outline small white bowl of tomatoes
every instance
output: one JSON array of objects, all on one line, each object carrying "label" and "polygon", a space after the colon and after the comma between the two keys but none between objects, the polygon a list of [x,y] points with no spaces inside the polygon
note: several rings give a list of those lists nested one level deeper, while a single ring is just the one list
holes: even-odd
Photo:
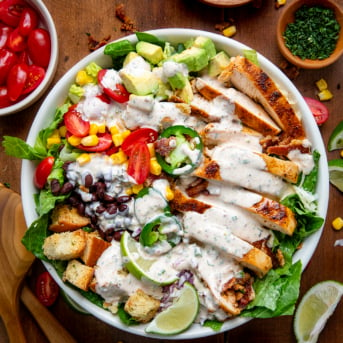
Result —
[{"label": "small white bowl of tomatoes", "polygon": [[47,8],[41,0],[2,0],[0,3],[0,116],[9,115],[23,110],[36,102],[43,94],[47,89],[53,78],[56,70],[58,57],[58,40],[55,26],[52,18]]}]

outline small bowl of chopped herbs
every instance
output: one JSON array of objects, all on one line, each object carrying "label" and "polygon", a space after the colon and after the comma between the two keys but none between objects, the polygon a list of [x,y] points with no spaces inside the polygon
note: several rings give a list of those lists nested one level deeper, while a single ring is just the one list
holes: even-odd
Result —
[{"label": "small bowl of chopped herbs", "polygon": [[292,2],[283,9],[277,25],[277,42],[281,53],[292,64],[305,69],[317,69],[325,67],[336,61],[343,54],[343,11],[334,0],[299,0]]}]

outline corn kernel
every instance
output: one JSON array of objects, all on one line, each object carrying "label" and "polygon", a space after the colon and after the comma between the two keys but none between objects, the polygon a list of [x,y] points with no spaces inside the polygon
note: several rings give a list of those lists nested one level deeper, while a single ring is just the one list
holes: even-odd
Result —
[{"label": "corn kernel", "polygon": [[150,159],[150,173],[154,175],[160,175],[162,171],[162,169],[159,163],[158,163],[156,158],[154,157]]},{"label": "corn kernel", "polygon": [[65,137],[67,132],[66,126],[62,125],[64,126],[59,127],[59,134],[61,137]]},{"label": "corn kernel", "polygon": [[340,153],[341,158],[343,158],[343,150],[341,150]]},{"label": "corn kernel", "polygon": [[89,133],[91,135],[96,135],[98,133],[99,129],[98,125],[94,123],[92,123],[90,124]]},{"label": "corn kernel", "polygon": [[127,161],[127,157],[123,151],[121,150],[118,151],[118,152],[111,155],[110,158],[112,159],[113,163],[118,164],[122,164],[126,162]]},{"label": "corn kernel", "polygon": [[109,127],[111,128],[109,129],[111,134],[114,135],[114,134],[118,134],[119,132],[119,128],[118,130],[117,126],[111,126],[113,127]]},{"label": "corn kernel", "polygon": [[154,145],[155,144],[151,143],[146,144],[148,145],[149,153],[150,153],[150,157],[155,157],[155,150]]},{"label": "corn kernel", "polygon": [[226,28],[222,31],[223,35],[227,37],[232,37],[237,31],[236,26],[234,25],[232,25]]},{"label": "corn kernel", "polygon": [[132,195],[133,193],[132,187],[129,188],[128,187],[125,191],[125,194],[128,195]]},{"label": "corn kernel", "polygon": [[333,229],[337,230],[341,230],[343,227],[343,219],[340,217],[335,218],[332,222],[332,225]]},{"label": "corn kernel", "polygon": [[323,90],[317,94],[318,96],[320,101],[325,101],[329,100],[333,98],[333,94],[327,89],[325,89]]},{"label": "corn kernel", "polygon": [[286,3],[286,0],[276,0],[275,5],[275,6],[277,9],[281,7],[282,5],[283,7]]},{"label": "corn kernel", "polygon": [[124,140],[121,134],[122,133],[116,133],[118,134],[113,134],[112,136],[112,140],[115,146],[118,147],[122,144]]},{"label": "corn kernel", "polygon": [[59,136],[55,137],[57,136],[52,136],[48,138],[47,141],[47,147],[49,148],[55,144],[60,144],[61,142],[61,140]]},{"label": "corn kernel", "polygon": [[78,137],[74,135],[71,136],[67,138],[69,139],[67,139],[69,144],[71,144],[73,146],[79,146],[77,145],[81,144],[81,137]]},{"label": "corn kernel", "polygon": [[60,134],[58,129],[54,129],[56,130],[53,130],[52,135],[51,133],[50,137],[60,137]]},{"label": "corn kernel", "polygon": [[130,130],[126,130],[122,132],[122,136],[123,138],[124,139],[130,135],[131,131]]},{"label": "corn kernel", "polygon": [[93,78],[88,75],[85,70],[81,70],[77,73],[76,78],[76,83],[81,86],[88,84],[93,82]]},{"label": "corn kernel", "polygon": [[91,155],[86,153],[85,153],[81,154],[81,155],[76,158],[78,159],[76,159],[80,166],[82,166],[88,163],[91,159]]},{"label": "corn kernel", "polygon": [[324,90],[328,88],[327,82],[322,78],[314,83],[316,84],[316,85],[319,91],[320,91]]},{"label": "corn kernel", "polygon": [[168,185],[166,188],[166,198],[169,202],[170,201],[174,199],[174,192]]},{"label": "corn kernel", "polygon": [[144,187],[143,184],[137,184],[133,185],[131,189],[133,190],[131,191],[135,194],[138,194],[143,188]]},{"label": "corn kernel", "polygon": [[99,138],[95,135],[87,135],[89,136],[84,137],[81,139],[81,143],[82,145],[90,147],[91,146],[96,146],[99,142]]},{"label": "corn kernel", "polygon": [[105,124],[102,124],[98,125],[98,132],[101,133],[105,133],[106,131],[106,125]]}]

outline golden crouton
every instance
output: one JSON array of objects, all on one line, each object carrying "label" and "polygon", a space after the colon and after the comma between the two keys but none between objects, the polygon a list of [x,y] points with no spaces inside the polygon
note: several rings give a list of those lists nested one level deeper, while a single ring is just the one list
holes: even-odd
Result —
[{"label": "golden crouton", "polygon": [[93,279],[94,269],[91,267],[87,266],[83,264],[77,260],[73,260],[69,261],[66,269],[63,275],[63,281],[67,281],[74,285],[75,286],[85,291],[88,291],[90,283],[91,283]]},{"label": "golden crouton", "polygon": [[50,236],[46,238],[43,244],[43,250],[45,255],[48,259],[55,260],[69,260],[75,258],[79,258],[82,254],[85,248],[86,244],[86,233],[81,229],[71,232],[67,232],[55,233]]},{"label": "golden crouton", "polygon": [[98,259],[104,251],[105,250],[111,245],[110,243],[101,239],[97,232],[95,232],[87,235],[86,244],[85,248],[81,257],[82,261],[88,266],[89,266],[93,267],[96,263]]},{"label": "golden crouton", "polygon": [[68,205],[62,205],[62,204],[55,207],[52,213],[52,222],[49,228],[52,231],[57,232],[72,231],[81,228],[90,224],[90,219],[86,217],[82,216],[78,213],[77,209]]},{"label": "golden crouton", "polygon": [[128,313],[137,321],[142,323],[146,323],[150,321],[155,315],[160,305],[160,301],[143,292],[140,288],[136,292],[131,295],[125,304],[124,310]]}]

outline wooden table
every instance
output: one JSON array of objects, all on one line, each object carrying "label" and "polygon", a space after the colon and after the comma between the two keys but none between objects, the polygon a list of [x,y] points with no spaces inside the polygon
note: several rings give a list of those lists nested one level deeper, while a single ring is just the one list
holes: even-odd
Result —
[{"label": "wooden table", "polygon": [[[214,25],[233,19],[237,27],[235,39],[254,48],[278,65],[284,60],[277,49],[275,34],[277,20],[283,8],[276,9],[273,0],[256,1],[241,7],[225,9],[210,7],[195,0],[123,0],[127,14],[133,20],[138,30],[143,31],[157,28],[184,27],[217,32]],[[65,72],[79,60],[89,53],[86,33],[90,33],[98,40],[110,35],[112,40],[129,34],[120,30],[121,23],[115,16],[115,8],[119,1],[107,0],[58,0],[44,0],[55,22],[58,34],[60,48],[58,69],[53,84],[57,82]],[[335,240],[343,238],[343,232],[335,232],[331,227],[331,220],[342,214],[342,194],[330,185],[330,200],[325,229],[319,245],[308,267],[303,275],[301,286],[301,294],[319,281],[331,279],[343,282],[342,266],[343,262],[343,247],[334,247]],[[107,325],[93,317],[77,314],[60,299],[51,309],[58,319],[72,334],[80,342],[113,342],[122,341],[126,343],[135,342],[154,342],[159,340],[145,339],[121,331]],[[314,97],[316,92],[315,81],[324,77],[335,97],[326,104],[330,111],[330,118],[321,128],[321,133],[326,144],[333,129],[342,118],[343,96],[343,57],[333,65],[318,71],[301,70],[299,77],[294,82],[303,95]],[[191,341],[200,343],[211,342],[271,342],[286,343],[295,341],[292,326],[292,316],[262,320],[254,320],[243,326],[226,333]],[[25,139],[43,97],[40,101],[23,112],[0,118],[0,138],[4,135],[13,135]],[[1,146],[0,151],[0,182],[9,184],[13,190],[20,192],[20,177],[21,161],[5,155]],[[329,321],[320,337],[320,342],[342,343],[341,319],[343,315],[343,306],[341,303]],[[23,323],[29,342],[46,342],[46,338],[23,306],[22,311]],[[0,324],[0,342],[8,342],[4,327]],[[44,267],[38,261],[34,266],[31,279]],[[339,158],[339,152],[328,153],[328,158]],[[343,0],[336,1],[343,7]]]}]

